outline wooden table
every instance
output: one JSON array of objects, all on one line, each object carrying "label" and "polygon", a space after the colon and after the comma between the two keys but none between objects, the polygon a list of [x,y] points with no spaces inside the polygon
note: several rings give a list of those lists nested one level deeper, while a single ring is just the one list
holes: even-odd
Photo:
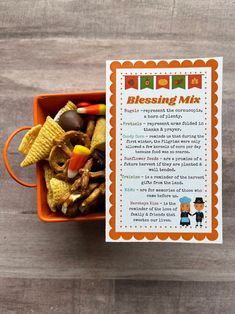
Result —
[{"label": "wooden table", "polygon": [[[35,190],[17,185],[8,175],[1,159],[0,223],[0,313],[162,313],[233,313],[235,309],[235,204],[235,135],[234,75],[235,69],[234,56],[234,2],[221,0],[177,1],[110,1],[30,1],[2,0],[0,4],[0,50],[1,70],[0,117],[1,127],[0,131],[1,147],[9,134],[19,126],[32,124],[32,102],[35,94],[105,89],[105,60],[113,59],[209,57],[224,56],[223,117],[223,191],[224,245],[144,243],[135,244],[122,243],[108,244],[104,242],[104,222],[83,223],[45,224],[37,218]],[[34,182],[34,168],[19,170],[20,155],[16,152],[22,134],[16,138],[11,147],[9,157],[15,173],[28,181]]]}]

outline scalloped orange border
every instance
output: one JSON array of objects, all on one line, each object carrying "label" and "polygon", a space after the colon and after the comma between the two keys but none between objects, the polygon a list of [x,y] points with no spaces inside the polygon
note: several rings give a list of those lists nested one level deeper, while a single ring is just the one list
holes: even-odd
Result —
[{"label": "scalloped orange border", "polygon": [[[216,117],[218,110],[216,103],[218,99],[216,92],[218,88],[216,81],[218,77],[216,70],[218,66],[217,60],[213,59],[206,61],[199,59],[194,61],[189,60],[185,60],[181,62],[177,60],[169,61],[170,62],[162,60],[158,62],[152,61],[137,61],[133,63],[130,61],[125,61],[121,63],[118,61],[113,61],[110,65],[111,74],[110,77],[111,82],[110,89],[111,94],[110,99],[111,106],[110,107],[110,116],[111,114],[110,122],[111,126],[110,133],[111,139],[109,143],[111,148],[110,157],[111,158],[110,165],[111,172],[110,175],[110,179],[111,183],[109,188],[111,193],[110,199],[110,215],[111,217],[109,222],[111,229],[109,232],[110,239],[117,240],[121,237],[125,240],[129,240],[133,237],[137,240],[141,240],[145,238],[148,240],[154,240],[157,236],[158,239],[163,241],[169,239],[175,241],[181,238],[187,241],[191,240],[193,237],[200,242],[206,238],[210,241],[215,241],[218,237],[218,233],[216,229],[218,225],[217,217],[218,213],[217,205],[218,201],[216,194],[218,190],[218,177],[216,173],[218,166],[217,160],[218,156],[217,148],[218,144],[216,137],[218,133],[217,126],[218,121]],[[153,232],[115,232],[115,215],[116,211],[115,198],[116,184],[115,180],[116,158],[116,98],[116,70],[122,68],[180,68],[183,67],[211,67],[212,91],[211,95],[212,117],[211,129],[212,141],[212,219],[212,233],[185,233]]]}]

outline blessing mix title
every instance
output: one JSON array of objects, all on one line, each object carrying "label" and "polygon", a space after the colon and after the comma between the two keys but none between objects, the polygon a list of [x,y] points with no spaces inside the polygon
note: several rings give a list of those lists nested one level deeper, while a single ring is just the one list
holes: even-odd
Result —
[{"label": "blessing mix title", "polygon": [[201,97],[196,97],[193,95],[191,96],[183,96],[177,97],[179,96],[169,97],[162,97],[164,96],[156,97],[149,97],[131,96],[128,97],[127,104],[165,104],[173,106],[173,105],[180,104],[200,104]]}]

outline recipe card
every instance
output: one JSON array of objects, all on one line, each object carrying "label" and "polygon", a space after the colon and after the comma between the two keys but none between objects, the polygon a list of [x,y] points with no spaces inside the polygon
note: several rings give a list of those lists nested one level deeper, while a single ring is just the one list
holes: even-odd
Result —
[{"label": "recipe card", "polygon": [[221,150],[222,70],[222,58],[202,58],[198,59],[160,60],[124,60],[106,61],[106,113],[107,117],[106,150],[106,241],[115,242],[133,242],[144,241],[167,242],[222,243],[222,205]]}]

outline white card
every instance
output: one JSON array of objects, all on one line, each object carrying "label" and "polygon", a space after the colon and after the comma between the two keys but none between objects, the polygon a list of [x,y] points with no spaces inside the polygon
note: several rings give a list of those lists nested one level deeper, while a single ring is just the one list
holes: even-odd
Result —
[{"label": "white card", "polygon": [[222,243],[222,207],[221,146],[222,68],[222,58],[201,58],[203,59],[106,61],[106,106],[107,110],[106,159],[106,241],[123,241],[132,242],[145,241]]}]

